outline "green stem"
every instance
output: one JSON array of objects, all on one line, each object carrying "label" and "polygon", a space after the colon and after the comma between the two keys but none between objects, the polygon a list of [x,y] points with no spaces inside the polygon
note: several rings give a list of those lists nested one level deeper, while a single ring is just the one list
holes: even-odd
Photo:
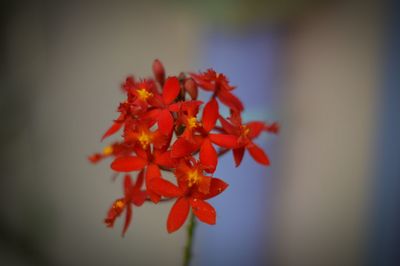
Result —
[{"label": "green stem", "polygon": [[193,253],[192,255],[194,233],[196,225],[196,221],[195,216],[192,212],[190,218],[189,223],[187,229],[187,240],[184,252],[184,258],[183,265],[185,266],[189,266],[192,258]]}]

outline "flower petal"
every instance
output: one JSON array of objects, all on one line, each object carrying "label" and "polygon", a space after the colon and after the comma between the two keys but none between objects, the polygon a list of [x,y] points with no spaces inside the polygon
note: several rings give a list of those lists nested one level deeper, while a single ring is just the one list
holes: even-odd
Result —
[{"label": "flower petal", "polygon": [[105,138],[106,138],[114,134],[119,131],[123,124],[122,122],[114,122],[112,126],[105,132],[101,139],[102,142]]},{"label": "flower petal", "polygon": [[171,151],[171,157],[174,158],[180,158],[186,156],[190,154],[198,149],[198,145],[196,143],[192,143],[188,141],[181,137],[179,138],[178,138],[172,146]]},{"label": "flower petal", "polygon": [[130,175],[125,175],[124,178],[124,193],[126,197],[130,195],[132,188],[132,181]]},{"label": "flower petal", "polygon": [[124,236],[131,222],[132,216],[132,207],[130,203],[127,203],[126,214],[125,218],[124,225],[122,233],[122,236]]},{"label": "flower petal", "polygon": [[162,94],[163,98],[165,104],[169,104],[174,100],[175,100],[178,95],[180,91],[180,87],[178,78],[176,77],[169,77],[166,81],[164,86]]},{"label": "flower petal", "polygon": [[134,190],[132,194],[131,201],[134,205],[139,206],[141,206],[145,201],[147,197],[147,193],[143,191],[139,190]]},{"label": "flower petal", "polygon": [[218,94],[217,94],[220,101],[230,108],[240,112],[244,110],[243,104],[241,102],[236,96],[227,90],[220,90]]},{"label": "flower petal", "polygon": [[266,165],[270,165],[270,162],[268,157],[265,153],[260,147],[253,143],[251,145],[247,146],[247,148],[250,154],[254,159],[255,160],[261,164]]},{"label": "flower petal", "polygon": [[147,163],[147,161],[142,158],[133,156],[123,156],[117,158],[112,162],[111,167],[114,171],[123,172],[127,172],[139,170],[143,169],[144,167]]},{"label": "flower petal", "polygon": [[208,203],[202,200],[195,198],[190,200],[190,204],[192,208],[193,212],[199,220],[205,223],[212,225],[216,223],[216,212],[214,208]]},{"label": "flower petal", "polygon": [[265,126],[264,130],[270,133],[277,134],[279,133],[280,129],[280,125],[276,122],[275,122],[271,124],[265,124]]},{"label": "flower petal", "polygon": [[152,190],[161,195],[165,197],[177,197],[182,195],[182,191],[177,186],[170,182],[164,179],[160,178],[156,178],[150,181],[150,186]]},{"label": "flower petal", "polygon": [[151,186],[152,180],[161,178],[161,174],[160,170],[158,166],[154,164],[149,164],[146,170],[146,187],[147,193],[152,201],[155,203],[158,203],[160,199],[161,198],[159,194],[152,190]]},{"label": "flower petal", "polygon": [[158,118],[161,112],[161,109],[157,108],[154,109],[150,110],[149,110],[144,114],[143,115],[142,117],[141,115],[141,119],[148,120],[146,119],[153,121],[157,121]]},{"label": "flower petal", "polygon": [[211,180],[209,192],[208,194],[203,194],[201,195],[201,199],[206,200],[214,197],[218,195],[224,191],[228,186],[228,184],[222,180],[218,178],[212,178]]},{"label": "flower petal", "polygon": [[175,160],[171,158],[171,151],[161,152],[154,151],[153,153],[154,157],[154,162],[159,165],[162,166],[170,168],[174,168],[174,167],[176,164]]},{"label": "flower petal", "polygon": [[186,197],[181,197],[175,202],[169,214],[167,222],[167,231],[170,233],[174,232],[180,228],[184,223],[186,220],[189,213],[190,206],[189,201]]},{"label": "flower petal", "polygon": [[200,179],[198,185],[198,189],[201,193],[208,194],[210,190],[210,186],[212,177],[210,176],[203,175]]},{"label": "flower petal", "polygon": [[158,125],[161,132],[162,133],[165,135],[169,135],[171,132],[173,128],[174,122],[173,118],[169,110],[165,109],[160,113],[160,114],[158,118]]},{"label": "flower petal", "polygon": [[258,137],[263,130],[265,126],[266,125],[262,122],[258,121],[254,121],[246,124],[246,125],[250,130],[248,134],[248,137],[251,139]]},{"label": "flower petal", "polygon": [[201,146],[200,151],[200,161],[203,166],[204,166],[206,171],[212,174],[215,170],[218,162],[218,157],[217,153],[215,149],[212,145],[210,139],[206,138]]},{"label": "flower petal", "polygon": [[229,134],[230,134],[234,135],[237,131],[233,125],[224,118],[221,116],[219,116],[219,119],[222,126],[225,131]]},{"label": "flower petal", "polygon": [[238,167],[241,163],[244,155],[245,149],[246,148],[243,147],[239,148],[233,149],[233,154],[235,162],[236,167]]},{"label": "flower petal", "polygon": [[137,178],[135,184],[134,183],[134,188],[137,189],[141,189],[142,185],[143,185],[144,177],[144,170],[142,170],[138,173]]},{"label": "flower petal", "polygon": [[218,106],[217,100],[213,99],[205,105],[202,118],[203,127],[207,132],[211,131],[214,127],[219,115]]},{"label": "flower petal", "polygon": [[171,104],[168,106],[168,110],[172,112],[179,112],[181,110],[182,102],[178,102]]},{"label": "flower petal", "polygon": [[195,80],[197,84],[205,90],[210,91],[214,91],[215,89],[215,84],[214,82],[206,81],[203,76],[203,75],[200,74],[190,73],[191,77]]},{"label": "flower petal", "polygon": [[209,137],[211,141],[219,146],[226,148],[233,148],[237,146],[237,137],[232,135],[222,134],[209,134]]}]

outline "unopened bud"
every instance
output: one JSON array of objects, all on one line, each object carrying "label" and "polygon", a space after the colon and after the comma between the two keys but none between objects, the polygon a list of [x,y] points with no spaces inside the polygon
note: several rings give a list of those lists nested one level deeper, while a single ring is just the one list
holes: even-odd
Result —
[{"label": "unopened bud", "polygon": [[165,80],[165,70],[163,65],[157,58],[155,61],[154,59],[153,65],[152,67],[153,71],[156,81],[163,85]]},{"label": "unopened bud", "polygon": [[185,80],[184,87],[187,92],[188,92],[192,99],[192,100],[197,99],[198,94],[198,90],[196,82],[191,78],[189,78]]}]

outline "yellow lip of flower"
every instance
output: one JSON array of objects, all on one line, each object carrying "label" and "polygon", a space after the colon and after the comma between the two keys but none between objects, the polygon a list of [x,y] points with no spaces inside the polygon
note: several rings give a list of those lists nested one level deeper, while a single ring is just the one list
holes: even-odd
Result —
[{"label": "yellow lip of flower", "polygon": [[123,200],[117,200],[114,205],[113,207],[116,209],[120,209],[124,207],[125,204]]},{"label": "yellow lip of flower", "polygon": [[242,133],[241,131],[242,136],[246,137],[249,133],[250,132],[250,128],[247,126],[243,125],[242,127],[241,125],[241,129]]},{"label": "yellow lip of flower", "polygon": [[142,146],[143,149],[146,149],[150,143],[151,143],[152,139],[151,135],[147,134],[143,131],[142,131],[138,138],[138,140]]},{"label": "yellow lip of flower", "polygon": [[198,184],[201,178],[200,174],[199,174],[198,170],[195,170],[188,172],[187,179],[189,188],[190,186],[191,188],[194,184]]},{"label": "yellow lip of flower", "polygon": [[113,152],[113,147],[111,146],[107,146],[105,147],[104,147],[103,151],[103,155],[107,156],[112,154]]},{"label": "yellow lip of flower", "polygon": [[153,93],[152,93],[148,91],[144,88],[139,88],[141,89],[137,89],[136,91],[138,95],[138,98],[143,101],[145,101],[149,98],[153,96]]},{"label": "yellow lip of flower", "polygon": [[199,121],[198,123],[196,117],[189,117],[187,120],[189,128],[191,128],[191,129],[196,127],[200,125]]}]

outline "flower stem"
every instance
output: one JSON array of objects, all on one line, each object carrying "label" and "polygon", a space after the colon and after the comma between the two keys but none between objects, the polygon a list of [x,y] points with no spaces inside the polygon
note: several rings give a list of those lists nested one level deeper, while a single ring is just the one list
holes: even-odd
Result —
[{"label": "flower stem", "polygon": [[187,229],[187,240],[184,252],[184,258],[183,265],[185,266],[189,266],[192,258],[193,253],[192,255],[194,233],[196,226],[196,221],[195,216],[192,212],[190,218],[189,223]]}]

